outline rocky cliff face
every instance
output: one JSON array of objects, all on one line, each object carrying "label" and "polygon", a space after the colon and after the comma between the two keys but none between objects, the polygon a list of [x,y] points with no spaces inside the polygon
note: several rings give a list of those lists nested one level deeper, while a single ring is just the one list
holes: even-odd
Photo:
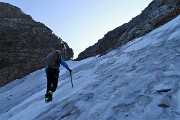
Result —
[{"label": "rocky cliff face", "polygon": [[43,67],[44,65],[43,61],[45,56],[54,48],[61,50],[63,56],[67,59],[69,59],[73,57],[73,50],[66,44],[68,43],[63,42],[62,39],[53,34],[52,30],[47,27],[43,24],[35,21],[30,17],[32,16],[27,15],[21,11],[22,10],[18,8],[9,4],[4,3],[0,3],[0,58],[0,86],[2,86],[15,79],[17,79],[29,74],[30,73],[34,71]]},{"label": "rocky cliff face", "polygon": [[95,44],[92,46],[91,46],[84,51],[79,54],[77,60],[79,60],[93,56],[101,54],[105,54],[110,51],[115,49],[123,45],[129,41],[141,36],[164,24],[176,17],[176,16],[180,14],[180,0],[153,0],[148,6],[144,11],[143,9],[142,13],[134,18],[129,22],[120,26],[109,32],[101,39]]}]

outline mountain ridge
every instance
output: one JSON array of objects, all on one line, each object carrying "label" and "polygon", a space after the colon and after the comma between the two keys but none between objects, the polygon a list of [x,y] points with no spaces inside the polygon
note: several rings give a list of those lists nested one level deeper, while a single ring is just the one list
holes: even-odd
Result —
[{"label": "mountain ridge", "polygon": [[45,57],[53,48],[58,49],[62,51],[62,56],[67,59],[69,59],[73,57],[73,50],[69,47],[67,43],[63,41],[60,37],[58,37],[53,33],[51,29],[47,27],[42,23],[34,21],[32,17],[30,15],[26,15],[21,9],[8,3],[4,3],[0,2],[0,28],[1,26],[0,33],[0,57],[1,55],[0,62],[0,86],[2,86],[15,79],[18,79],[23,77],[34,71],[35,71],[44,67],[44,62],[43,62]]},{"label": "mountain ridge", "polygon": [[146,34],[147,33],[164,24],[176,17],[176,16],[180,14],[180,1],[178,0],[153,0],[142,12],[140,15],[138,15],[131,20],[127,23],[123,24],[123,25],[118,27],[113,30],[109,31],[107,34],[106,33],[102,39],[98,40],[98,42],[91,46],[87,48],[82,52],[79,54],[76,60],[80,60],[83,59],[97,55],[103,55],[115,49],[136,38]]}]

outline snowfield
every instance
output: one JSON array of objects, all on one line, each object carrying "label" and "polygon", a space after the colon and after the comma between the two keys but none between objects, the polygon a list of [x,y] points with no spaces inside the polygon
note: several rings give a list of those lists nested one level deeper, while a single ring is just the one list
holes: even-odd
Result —
[{"label": "snowfield", "polygon": [[180,15],[175,19],[164,25],[145,35],[130,42],[116,50],[113,51],[106,55],[99,57],[98,56],[89,58],[81,61],[67,61],[68,64],[73,71],[73,80],[74,86],[72,89],[70,79],[65,69],[61,65],[61,71],[59,81],[59,86],[53,96],[53,101],[45,104],[44,97],[46,89],[46,84],[45,69],[39,70],[23,78],[10,83],[0,89],[0,120],[180,120],[180,21]]}]

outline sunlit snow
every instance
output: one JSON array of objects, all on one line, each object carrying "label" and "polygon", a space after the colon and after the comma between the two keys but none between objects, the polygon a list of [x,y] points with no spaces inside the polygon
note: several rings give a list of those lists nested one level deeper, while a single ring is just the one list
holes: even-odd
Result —
[{"label": "sunlit snow", "polygon": [[81,61],[67,61],[68,64],[73,71],[73,80],[74,86],[72,89],[70,79],[65,68],[61,67],[61,71],[59,81],[59,86],[53,96],[53,101],[45,104],[44,97],[46,89],[46,78],[44,69],[34,72],[23,78],[10,83],[0,89],[0,120],[179,120],[180,118],[180,21],[180,16],[175,18],[175,19],[145,35],[132,41],[121,47],[103,56],[99,57],[98,56],[89,58]]}]

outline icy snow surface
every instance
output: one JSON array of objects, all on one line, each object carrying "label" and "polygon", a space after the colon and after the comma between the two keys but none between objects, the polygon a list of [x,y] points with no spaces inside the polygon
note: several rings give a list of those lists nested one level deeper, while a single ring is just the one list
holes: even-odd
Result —
[{"label": "icy snow surface", "polygon": [[44,96],[46,89],[46,81],[44,69],[35,72],[21,79],[15,81],[1,88],[0,89],[0,120],[180,120],[180,21],[180,15],[173,20],[149,33],[128,43],[119,49],[115,50],[104,56],[98,57],[98,56],[79,61],[69,61],[67,62],[73,71],[73,76],[74,88],[71,87],[70,79],[66,72],[65,68],[61,67],[61,71],[59,81],[59,86],[53,96],[53,101],[49,103],[45,103]]}]

